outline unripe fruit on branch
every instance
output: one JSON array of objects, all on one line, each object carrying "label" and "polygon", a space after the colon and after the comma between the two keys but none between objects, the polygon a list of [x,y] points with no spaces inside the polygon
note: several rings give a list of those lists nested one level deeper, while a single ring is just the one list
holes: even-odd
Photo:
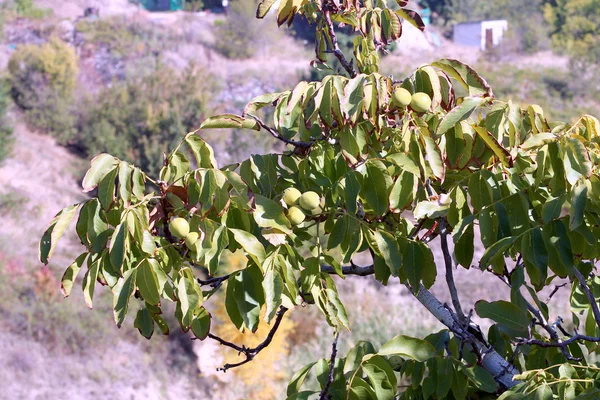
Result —
[{"label": "unripe fruit on branch", "polygon": [[183,218],[178,217],[172,220],[169,224],[169,229],[172,234],[177,238],[182,239],[186,237],[189,233],[189,223]]},{"label": "unripe fruit on branch", "polygon": [[287,215],[287,217],[293,226],[298,225],[305,221],[305,215],[302,210],[298,207],[297,206],[293,206],[288,210]]},{"label": "unripe fruit on branch", "polygon": [[418,92],[414,94],[413,93],[410,105],[413,110],[417,112],[424,112],[429,110],[431,106],[431,99],[428,94],[422,92]]},{"label": "unripe fruit on branch", "polygon": [[312,191],[304,192],[300,197],[298,201],[300,207],[307,211],[311,211],[316,208],[320,205],[320,196],[316,192]]},{"label": "unripe fruit on branch", "polygon": [[400,108],[405,108],[411,103],[412,97],[411,93],[406,89],[405,88],[399,87],[394,92],[392,96],[392,104],[397,107]]},{"label": "unripe fruit on branch", "polygon": [[185,238],[185,242],[187,247],[190,248],[194,247],[195,244],[199,238],[199,233],[195,232],[190,232]]},{"label": "unripe fruit on branch", "polygon": [[286,189],[285,190],[283,194],[283,199],[286,205],[288,206],[292,206],[296,204],[297,204],[298,200],[301,196],[301,192],[298,189],[291,187]]}]

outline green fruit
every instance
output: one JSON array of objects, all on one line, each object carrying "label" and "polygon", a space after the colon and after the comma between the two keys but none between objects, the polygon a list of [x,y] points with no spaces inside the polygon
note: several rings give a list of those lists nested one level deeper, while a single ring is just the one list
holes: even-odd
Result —
[{"label": "green fruit", "polygon": [[414,94],[413,93],[410,105],[413,110],[417,112],[424,112],[430,109],[431,105],[431,98],[426,93],[418,92]]},{"label": "green fruit", "polygon": [[305,215],[300,208],[296,206],[292,206],[288,211],[287,213],[287,217],[293,226],[298,225],[302,223],[305,219]]},{"label": "green fruit", "polygon": [[189,232],[189,223],[183,218],[178,217],[172,220],[169,225],[169,229],[172,234],[176,237],[181,239],[186,237]]},{"label": "green fruit", "polygon": [[283,194],[283,199],[286,205],[288,206],[292,206],[296,204],[301,195],[301,193],[298,189],[291,187],[286,189],[285,190]]},{"label": "green fruit", "polygon": [[393,105],[399,108],[403,108],[408,106],[411,103],[412,97],[411,93],[406,89],[401,87],[398,87],[394,92],[392,96],[392,101]]},{"label": "green fruit", "polygon": [[310,211],[316,208],[320,205],[320,197],[315,191],[309,191],[302,194],[298,200],[298,204],[306,211]]},{"label": "green fruit", "polygon": [[190,232],[185,238],[185,242],[187,247],[190,248],[194,247],[195,244],[199,238],[199,233],[195,232]]}]

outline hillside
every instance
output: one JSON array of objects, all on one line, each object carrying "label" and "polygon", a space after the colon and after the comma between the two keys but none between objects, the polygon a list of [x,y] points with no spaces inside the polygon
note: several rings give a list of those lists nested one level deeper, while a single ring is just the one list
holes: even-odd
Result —
[{"label": "hillside", "polygon": [[[121,107],[117,100],[138,93],[140,99],[149,93],[158,98],[169,96],[169,101],[149,101],[145,110],[126,110],[132,114],[147,112],[139,121],[149,133],[168,129],[156,121],[165,116],[181,92],[193,97],[177,79],[191,66],[198,68],[202,98],[185,103],[181,114],[187,116],[189,104],[203,106],[202,118],[213,112],[239,112],[245,103],[262,92],[287,89],[308,75],[313,50],[267,21],[253,22],[257,32],[253,57],[242,59],[227,57],[219,47],[218,31],[227,21],[223,15],[175,13],[150,13],[130,4],[128,0],[37,0],[37,7],[53,9],[52,15],[39,19],[16,18],[6,23],[0,41],[0,72],[6,69],[9,59],[21,45],[47,43],[55,34],[75,52],[79,70],[68,111],[74,115],[73,135],[64,141],[35,125],[35,119],[15,105],[11,113],[15,141],[12,153],[0,166],[0,317],[4,323],[0,327],[0,397],[27,399],[168,399],[213,398],[217,389],[223,398],[272,398],[272,393],[249,383],[263,370],[273,372],[262,386],[281,389],[293,370],[329,352],[329,331],[325,324],[310,324],[312,309],[299,309],[290,320],[290,341],[279,344],[280,353],[289,357],[266,356],[238,372],[224,374],[214,371],[229,354],[213,342],[190,341],[191,335],[175,333],[167,338],[156,334],[149,342],[138,335],[129,319],[120,331],[113,324],[111,297],[106,288],[99,289],[93,311],[86,308],[79,290],[65,300],[59,294],[61,271],[82,249],[71,228],[47,269],[37,261],[37,243],[48,223],[60,208],[86,198],[79,184],[92,156],[82,150],[91,120],[101,127],[117,119]],[[580,96],[569,85],[567,58],[547,51],[532,55],[514,54],[502,55],[486,54],[443,40],[440,48],[425,45],[415,48],[407,45],[424,39],[414,30],[401,40],[397,51],[383,58],[382,69],[400,79],[420,65],[445,56],[462,59],[474,65],[502,94],[522,103],[549,104],[559,117],[600,110],[597,100]],[[399,333],[418,335],[438,324],[429,314],[419,314],[416,302],[397,281],[384,288],[350,278],[341,283],[341,295],[350,310],[355,329],[340,340],[343,352],[359,337],[369,337],[376,344]],[[237,162],[256,152],[275,147],[271,138],[238,131],[224,133],[220,131],[205,135],[214,146],[221,165]],[[457,272],[466,304],[477,298],[506,298],[510,293],[491,276],[483,280],[465,279],[467,271]],[[139,146],[142,140],[100,134],[93,151],[108,143],[120,150],[126,142]],[[411,313],[374,315],[371,310],[383,304]],[[99,7],[100,19],[82,19],[85,7]],[[160,163],[162,146],[150,144],[148,154]],[[450,300],[442,286],[433,289],[445,302]],[[110,116],[103,119],[102,107],[112,105]],[[437,250],[437,265],[444,265]],[[125,156],[139,156],[125,150]],[[180,134],[170,131],[169,139]],[[120,127],[131,121],[123,118]]]}]

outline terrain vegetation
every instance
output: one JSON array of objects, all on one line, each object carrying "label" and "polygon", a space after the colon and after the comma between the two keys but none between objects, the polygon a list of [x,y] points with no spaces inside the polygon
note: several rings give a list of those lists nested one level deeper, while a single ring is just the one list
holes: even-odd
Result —
[{"label": "terrain vegetation", "polygon": [[[59,271],[77,255],[79,244],[74,234],[46,268],[37,261],[37,245],[39,237],[60,206],[84,199],[79,183],[91,157],[107,151],[156,172],[164,152],[213,112],[237,112],[256,94],[288,88],[300,79],[310,79],[311,48],[303,45],[303,36],[276,29],[270,21],[249,21],[255,5],[233,2],[231,14],[150,13],[124,0],[98,1],[5,1],[0,4],[0,66],[4,90],[0,90],[0,115],[3,101],[11,99],[0,130],[0,203],[0,319],[0,381],[7,396],[28,399],[72,398],[143,399],[209,398],[219,389],[220,398],[273,398],[295,369],[328,351],[327,326],[308,322],[314,310],[301,310],[292,315],[279,339],[252,364],[225,375],[214,370],[225,361],[237,357],[212,343],[193,341],[186,334],[155,335],[149,342],[139,337],[129,322],[119,331],[112,322],[110,296],[101,290],[93,312],[87,309],[79,292],[62,300]],[[556,120],[586,113],[600,115],[599,92],[577,80],[566,53],[553,53],[548,44],[523,50],[518,37],[487,53],[456,45],[445,39],[437,49],[408,27],[397,48],[383,59],[382,69],[400,79],[417,66],[442,57],[454,57],[473,64],[499,94],[521,104],[541,104]],[[415,302],[398,282],[383,289],[348,278],[340,287],[355,329],[341,338],[342,352],[354,343],[355,337],[368,337],[377,345],[398,333],[418,335],[438,323],[432,318],[412,312]],[[268,137],[247,131],[214,132],[206,135],[222,165],[243,160],[251,154],[278,146]],[[509,295],[493,280],[488,285],[462,280],[462,292],[481,297],[503,298]],[[245,337],[223,324],[221,336],[257,343],[267,332],[259,330],[256,337]],[[397,313],[374,314],[380,304],[393,305]],[[100,9],[99,16],[83,17],[86,6]],[[238,261],[234,255],[225,260],[233,271]],[[276,63],[274,55],[284,52],[288,61]],[[12,126],[12,136],[3,133],[3,126]],[[442,38],[444,27],[432,27]],[[260,386],[254,383],[258,375],[263,376]],[[224,309],[216,319],[227,319]]]}]

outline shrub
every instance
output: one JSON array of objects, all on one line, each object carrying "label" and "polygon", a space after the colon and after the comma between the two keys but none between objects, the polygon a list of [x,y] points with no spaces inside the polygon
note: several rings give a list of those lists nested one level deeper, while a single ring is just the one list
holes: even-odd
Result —
[{"label": "shrub", "polygon": [[47,130],[61,142],[65,143],[71,138],[74,121],[71,110],[78,69],[77,57],[73,48],[53,37],[50,41],[40,46],[34,45],[28,45],[20,46],[11,57],[8,67],[9,70],[12,96],[18,106],[25,110],[30,123],[37,128]]},{"label": "shrub", "polygon": [[157,171],[160,167],[163,153],[171,150],[182,135],[197,128],[205,115],[211,81],[203,70],[190,65],[181,75],[163,66],[159,66],[147,76],[130,78],[124,83],[115,85],[102,91],[97,98],[89,99],[78,122],[78,134],[73,143],[87,156],[103,152],[115,154],[134,163]]},{"label": "shrub", "polygon": [[222,23],[216,24],[214,31],[216,39],[215,44],[216,50],[228,58],[237,59],[244,59],[252,57],[256,49],[254,43],[260,33],[256,21],[250,22],[255,12],[255,2],[246,0],[236,0],[231,2],[228,18]]},{"label": "shrub", "polygon": [[12,141],[12,129],[10,126],[8,119],[6,115],[10,100],[9,95],[9,87],[6,81],[0,80],[0,163],[10,153]]}]

